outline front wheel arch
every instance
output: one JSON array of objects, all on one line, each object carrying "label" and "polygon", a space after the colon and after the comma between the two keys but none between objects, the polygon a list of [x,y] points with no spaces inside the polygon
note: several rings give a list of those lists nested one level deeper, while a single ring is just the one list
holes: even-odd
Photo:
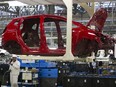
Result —
[{"label": "front wheel arch", "polygon": [[75,48],[75,55],[82,58],[85,57],[90,56],[92,52],[95,52],[95,55],[98,50],[99,46],[98,47],[98,42],[96,40],[92,40],[84,38],[79,42],[78,42]]}]

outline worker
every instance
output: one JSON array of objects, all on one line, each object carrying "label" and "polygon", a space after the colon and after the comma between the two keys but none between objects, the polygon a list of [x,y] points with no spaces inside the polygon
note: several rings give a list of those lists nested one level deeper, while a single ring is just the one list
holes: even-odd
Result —
[{"label": "worker", "polygon": [[95,59],[93,59],[92,66],[92,73],[95,74],[96,73],[96,69],[97,65]]},{"label": "worker", "polygon": [[94,58],[93,61],[89,63],[89,72],[93,74],[97,73],[96,72],[96,67],[97,65]]},{"label": "worker", "polygon": [[20,71],[20,63],[17,59],[17,56],[13,54],[12,57],[10,64],[9,71],[10,69],[10,79],[11,87],[18,87],[18,78]]},{"label": "worker", "polygon": [[[39,37],[35,34],[31,32],[29,32],[28,31],[27,36],[25,40],[25,44],[26,42],[27,46],[31,47],[35,47],[39,46]],[[37,39],[37,37],[38,37],[38,38]]]}]

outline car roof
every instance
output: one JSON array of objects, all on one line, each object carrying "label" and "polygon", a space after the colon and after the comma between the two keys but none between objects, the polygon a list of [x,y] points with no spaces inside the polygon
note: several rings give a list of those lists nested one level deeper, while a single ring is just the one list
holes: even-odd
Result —
[{"label": "car roof", "polygon": [[[40,15],[32,15],[19,17],[13,19],[13,20],[17,20],[30,18],[34,18],[45,17],[50,18],[48,17],[53,18],[60,19],[66,21],[67,21],[67,18],[62,16],[55,15],[47,14],[42,14]],[[80,25],[84,25],[76,21],[71,21],[74,23],[78,23]]]},{"label": "car roof", "polygon": [[32,15],[19,17],[12,19],[15,20],[20,19],[24,18],[22,19],[31,18],[37,18],[42,16],[45,17],[52,17],[62,19],[66,20],[66,18],[62,16],[52,15],[49,14],[45,15],[47,14],[43,14],[41,15]]}]

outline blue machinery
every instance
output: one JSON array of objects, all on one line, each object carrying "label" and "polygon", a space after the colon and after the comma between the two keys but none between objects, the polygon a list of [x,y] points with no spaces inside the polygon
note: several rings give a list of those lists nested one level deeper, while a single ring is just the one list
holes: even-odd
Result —
[{"label": "blue machinery", "polygon": [[21,63],[21,72],[19,77],[19,81],[18,82],[20,87],[24,86],[29,87],[44,87],[43,84],[45,83],[42,83],[46,81],[44,80],[50,80],[48,81],[52,80],[56,81],[50,85],[55,85],[53,86],[57,85],[58,70],[57,66],[56,68],[56,63],[54,62],[49,62],[48,60],[48,62],[44,60],[40,60],[36,61],[35,60],[29,61],[24,60],[26,61],[24,61],[20,59],[19,60]]}]

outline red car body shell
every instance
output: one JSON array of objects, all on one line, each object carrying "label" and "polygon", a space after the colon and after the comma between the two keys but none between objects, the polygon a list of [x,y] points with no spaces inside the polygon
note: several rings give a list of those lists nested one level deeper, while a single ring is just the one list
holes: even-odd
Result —
[{"label": "red car body shell", "polygon": [[[6,50],[11,51],[9,50],[14,49],[18,50],[20,47],[20,52],[16,52],[16,54],[26,54],[31,55],[35,54],[40,55],[51,55],[55,56],[64,55],[66,50],[65,47],[61,48],[59,47],[56,49],[49,49],[48,45],[47,45],[45,32],[44,28],[44,24],[45,18],[49,18],[56,19],[64,21],[67,21],[66,18],[58,16],[52,15],[36,15],[32,16],[29,16],[17,18],[14,18],[6,27],[2,35],[2,45]],[[101,32],[104,24],[107,17],[107,13],[102,7],[100,10],[96,11],[96,12],[90,20],[86,26],[78,22],[72,21],[73,25],[78,26],[72,29],[72,51],[73,55],[77,56],[81,56],[86,55],[86,56],[92,52],[93,51],[97,51],[99,49],[103,48],[103,45],[110,45],[112,44],[114,40],[113,40],[107,36],[102,34]],[[39,47],[31,48],[28,47],[25,43],[22,36],[23,28],[21,31],[20,27],[23,21],[31,18],[39,18],[40,20],[39,19],[40,32],[40,36],[41,38]],[[94,30],[87,28],[91,25],[96,25],[94,26],[98,28]],[[105,40],[110,42],[105,43],[102,39],[101,41],[102,36],[104,40]],[[16,44],[18,44],[19,48],[18,48],[14,46]],[[57,37],[61,37],[61,33],[58,31],[59,32],[59,36]],[[100,19],[97,17],[100,15],[102,15]],[[15,50],[14,50],[10,53],[15,53]],[[5,45],[9,43],[13,45],[11,45]],[[110,48],[112,47],[108,47],[106,48]],[[61,42],[57,43],[60,44],[60,43]],[[13,43],[10,43],[11,42]]]}]

